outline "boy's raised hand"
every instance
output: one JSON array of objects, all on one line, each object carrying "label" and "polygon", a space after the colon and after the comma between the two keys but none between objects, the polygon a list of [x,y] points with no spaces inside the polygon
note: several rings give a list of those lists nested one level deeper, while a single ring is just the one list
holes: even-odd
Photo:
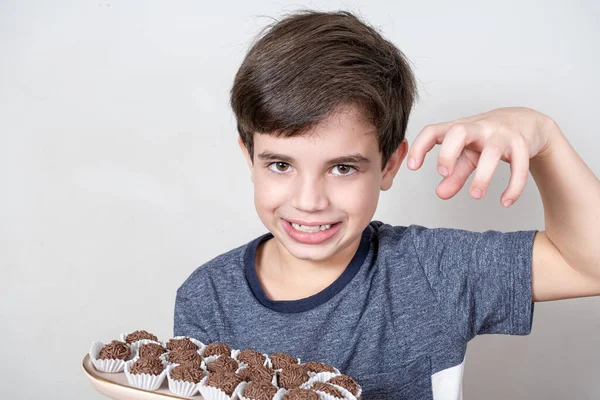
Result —
[{"label": "boy's raised hand", "polygon": [[443,199],[449,199],[459,192],[473,171],[476,171],[469,191],[472,197],[478,199],[485,195],[500,159],[510,164],[511,174],[508,186],[501,197],[501,204],[508,207],[516,201],[523,191],[528,177],[530,159],[543,154],[547,150],[550,143],[550,130],[544,128],[552,121],[548,116],[529,108],[501,108],[469,117],[427,126],[418,134],[408,153],[408,167],[413,170],[419,169],[423,162],[426,154],[437,144],[441,144],[438,159],[438,171],[444,178],[436,189],[436,194]]}]

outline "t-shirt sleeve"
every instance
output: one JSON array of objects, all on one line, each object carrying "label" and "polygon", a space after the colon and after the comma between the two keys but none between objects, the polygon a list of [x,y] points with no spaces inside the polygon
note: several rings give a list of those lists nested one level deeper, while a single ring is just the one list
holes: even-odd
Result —
[{"label": "t-shirt sleeve", "polygon": [[417,257],[443,312],[452,324],[458,327],[466,341],[479,334],[494,334],[527,335],[531,330],[533,315],[532,286],[532,257],[533,241],[537,231],[499,232],[495,231],[479,232],[442,228],[430,229],[414,225],[409,228],[415,248]]},{"label": "t-shirt sleeve", "polygon": [[181,287],[177,292],[174,311],[174,336],[186,336],[194,338],[204,343],[210,343],[211,341],[209,335],[205,327],[209,326],[203,315],[203,308],[198,306],[189,296],[185,294],[183,289]]}]

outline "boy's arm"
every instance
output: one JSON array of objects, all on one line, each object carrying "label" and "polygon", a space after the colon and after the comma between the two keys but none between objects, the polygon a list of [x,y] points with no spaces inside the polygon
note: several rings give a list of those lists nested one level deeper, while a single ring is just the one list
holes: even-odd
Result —
[{"label": "boy's arm", "polygon": [[511,178],[508,187],[502,196],[501,203],[509,205],[515,202],[523,190],[530,170],[538,186],[544,206],[546,231],[538,232],[534,241],[532,259],[533,301],[544,301],[589,296],[600,295],[600,247],[597,242],[600,238],[600,182],[568,142],[555,122],[547,116],[533,110],[524,108],[503,108],[459,120],[428,126],[417,136],[409,153],[409,168],[418,169],[422,164],[425,154],[437,144],[442,144],[439,153],[438,168],[444,177],[436,192],[441,199],[451,198],[463,187],[472,172],[476,172],[469,191],[474,198],[482,198],[485,194],[500,159],[511,164]]},{"label": "boy's arm", "polygon": [[534,301],[542,301],[600,295],[600,182],[565,138],[557,124],[550,118],[543,116],[543,127],[550,137],[549,144],[544,152],[531,160],[530,170],[540,192],[544,208],[545,231],[537,233],[534,243],[532,272]]}]

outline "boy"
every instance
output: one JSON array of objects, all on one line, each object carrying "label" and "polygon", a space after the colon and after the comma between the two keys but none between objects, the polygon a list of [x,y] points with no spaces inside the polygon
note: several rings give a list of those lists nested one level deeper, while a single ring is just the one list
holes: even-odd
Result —
[{"label": "boy", "polygon": [[[216,258],[196,270],[176,292],[174,335],[190,335],[204,342],[223,342],[240,349],[250,348],[266,353],[285,352],[306,361],[323,361],[358,379],[365,399],[460,399],[466,343],[476,335],[490,333],[525,335],[531,331],[533,302],[600,295],[600,252],[595,242],[600,235],[600,183],[572,148],[552,118],[526,108],[508,108],[426,127],[416,138],[409,152],[405,132],[416,89],[413,74],[400,50],[349,13],[298,12],[278,22],[253,45],[237,73],[230,99],[238,123],[239,143],[251,171],[257,213],[269,233]],[[421,167],[426,153],[440,143],[438,170],[445,178],[436,190],[443,200],[456,195],[474,170],[470,192],[473,198],[483,198],[500,159],[511,164],[511,178],[500,204],[508,207],[520,197],[530,170],[540,191],[544,206],[546,231],[485,232],[394,226],[372,221],[380,190],[388,190],[405,157],[411,170]]]}]

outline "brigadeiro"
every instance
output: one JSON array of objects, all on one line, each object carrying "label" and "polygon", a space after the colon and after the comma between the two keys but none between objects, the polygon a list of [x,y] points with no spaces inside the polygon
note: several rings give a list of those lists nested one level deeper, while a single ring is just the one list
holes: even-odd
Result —
[{"label": "brigadeiro", "polygon": [[178,349],[168,353],[167,358],[170,363],[179,364],[192,364],[200,367],[202,362],[202,358],[200,354],[195,350],[180,350]]},{"label": "brigadeiro", "polygon": [[230,372],[234,372],[240,367],[237,361],[229,356],[220,356],[215,360],[208,363],[206,367],[209,372],[223,372],[225,371]]},{"label": "brigadeiro", "polygon": [[169,340],[167,344],[167,348],[172,351],[177,350],[192,350],[197,351],[200,347],[189,339],[191,338],[183,337],[181,338],[173,338]]},{"label": "brigadeiro", "polygon": [[304,389],[292,389],[287,391],[283,397],[283,400],[320,400],[320,396],[315,392],[310,390]]},{"label": "brigadeiro", "polygon": [[350,377],[345,375],[339,375],[328,380],[328,383],[337,385],[345,389],[355,396],[358,396],[360,391],[360,387],[356,381]]},{"label": "brigadeiro", "polygon": [[232,372],[220,372],[218,373],[209,373],[208,377],[204,378],[199,385],[199,389],[202,396],[207,400],[213,400],[222,399],[223,393],[230,397],[232,396],[235,390],[242,381],[238,375]]},{"label": "brigadeiro", "polygon": [[322,392],[337,398],[344,398],[342,392],[330,384],[321,382],[316,382],[309,388],[312,390],[318,392]]},{"label": "brigadeiro", "polygon": [[241,394],[245,399],[250,400],[272,400],[278,390],[275,386],[270,383],[266,382],[250,382],[243,390]]},{"label": "brigadeiro", "polygon": [[141,340],[145,340],[158,341],[158,338],[154,335],[144,330],[137,330],[133,332],[128,334],[125,338],[125,342],[130,344]]},{"label": "brigadeiro", "polygon": [[189,397],[194,396],[198,391],[198,383],[202,380],[205,375],[205,371],[198,366],[191,364],[181,364],[183,365],[169,366],[167,373],[169,390],[178,396]]},{"label": "brigadeiro", "polygon": [[162,361],[158,359],[146,358],[140,358],[136,361],[135,361],[130,369],[130,374],[140,374],[159,375],[163,372],[164,368]]},{"label": "brigadeiro", "polygon": [[204,376],[205,372],[199,367],[192,364],[182,364],[174,367],[171,371],[171,379],[178,380],[188,382],[199,383]]},{"label": "brigadeiro", "polygon": [[287,389],[299,388],[299,387],[307,382],[310,378],[305,368],[300,365],[292,365],[290,364],[282,369],[278,376],[278,382],[280,387]]},{"label": "brigadeiro", "polygon": [[275,371],[266,366],[256,365],[251,365],[246,368],[242,369],[239,373],[240,377],[245,381],[265,381],[271,383],[275,374]]},{"label": "brigadeiro", "polygon": [[327,364],[320,362],[310,361],[312,362],[307,362],[301,365],[309,372],[312,372],[317,373],[326,372],[337,373],[336,369],[333,367]]},{"label": "brigadeiro", "polygon": [[122,360],[130,360],[132,353],[131,348],[125,343],[117,340],[113,340],[110,344],[103,346],[99,353],[98,359],[103,360],[113,360],[117,359]]},{"label": "brigadeiro", "polygon": [[139,356],[145,358],[158,358],[167,351],[164,346],[158,343],[147,343],[141,345],[139,349]]},{"label": "brigadeiro", "polygon": [[208,358],[206,357],[225,355],[229,356],[231,353],[231,349],[228,345],[221,343],[212,343],[208,345],[207,345],[203,353],[203,357]]},{"label": "brigadeiro", "polygon": [[251,349],[247,349],[240,352],[237,356],[237,360],[244,363],[248,365],[264,365],[266,359],[265,355],[261,353]]},{"label": "brigadeiro", "polygon": [[103,342],[97,341],[93,342],[89,352],[89,356],[95,368],[99,371],[107,373],[115,373],[122,372],[127,361],[131,360],[137,356],[137,350],[134,345],[130,345],[118,340],[114,340],[110,343],[105,345]]},{"label": "brigadeiro", "polygon": [[140,358],[135,361],[130,361],[125,364],[125,375],[130,385],[134,387],[146,390],[154,390],[158,389],[164,380],[167,372],[162,361],[160,359],[152,358]]},{"label": "brigadeiro", "polygon": [[277,352],[279,353],[273,353],[269,358],[271,361],[274,369],[281,369],[288,365],[293,364],[298,364],[298,360],[289,355],[285,353]]}]

